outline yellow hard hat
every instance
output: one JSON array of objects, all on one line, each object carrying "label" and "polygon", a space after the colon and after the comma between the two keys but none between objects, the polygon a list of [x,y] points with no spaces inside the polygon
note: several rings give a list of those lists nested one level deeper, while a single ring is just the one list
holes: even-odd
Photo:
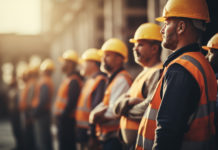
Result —
[{"label": "yellow hard hat", "polygon": [[159,25],[152,23],[145,23],[141,25],[140,25],[136,31],[133,39],[132,37],[129,41],[131,43],[135,43],[139,40],[144,40],[142,39],[149,40],[153,40],[162,41],[162,36],[160,32],[161,28]]},{"label": "yellow hard hat", "polygon": [[38,73],[39,72],[40,64],[30,64],[29,67],[29,73]]},{"label": "yellow hard hat", "polygon": [[60,59],[61,61],[66,60],[68,60],[78,63],[79,60],[78,55],[75,51],[71,50],[66,50],[63,54],[62,58],[61,56]]},{"label": "yellow hard hat", "polygon": [[128,49],[125,43],[122,41],[116,38],[112,38],[108,40],[103,44],[103,45],[101,49],[104,52],[108,51],[117,53],[124,57],[124,61],[127,62],[128,60]]},{"label": "yellow hard hat", "polygon": [[208,23],[210,20],[208,8],[206,1],[207,0],[168,0],[167,3],[164,8],[162,17],[156,18],[157,21],[161,22],[165,21],[166,18],[171,17],[181,17],[194,19],[203,20]]},{"label": "yellow hard hat", "polygon": [[81,58],[83,59],[81,60],[91,60],[99,62],[101,61],[101,55],[99,54],[99,50],[95,48],[91,48],[87,50],[83,53]]},{"label": "yellow hard hat", "polygon": [[50,59],[45,59],[40,66],[40,70],[43,71],[49,70],[53,71],[55,69],[53,61]]},{"label": "yellow hard hat", "polygon": [[208,46],[202,46],[202,48],[206,50],[210,50],[211,48],[216,49],[218,49],[218,33],[216,33],[209,41],[207,45]]}]

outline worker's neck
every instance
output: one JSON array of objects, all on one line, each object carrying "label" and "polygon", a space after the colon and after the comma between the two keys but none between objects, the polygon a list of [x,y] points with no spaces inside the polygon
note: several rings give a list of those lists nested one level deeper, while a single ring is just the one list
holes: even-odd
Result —
[{"label": "worker's neck", "polygon": [[197,37],[193,37],[195,36],[189,35],[192,33],[188,34],[187,36],[183,36],[179,38],[177,46],[175,49],[174,51],[173,49],[174,52],[186,46],[194,43],[198,43],[198,41]]},{"label": "worker's neck", "polygon": [[88,77],[92,77],[97,74],[100,70],[98,69],[92,69],[92,73],[91,71],[89,75],[86,76]]},{"label": "worker's neck", "polygon": [[73,76],[72,75],[76,72],[74,71],[74,70],[67,73],[67,77]]},{"label": "worker's neck", "polygon": [[116,72],[123,67],[121,66],[116,66],[116,67],[112,69],[113,70],[109,72],[106,74],[110,77]]},{"label": "worker's neck", "polygon": [[148,67],[148,68],[152,67],[161,62],[160,57],[156,58],[154,58],[149,61],[148,63],[144,64],[143,63],[143,67]]}]

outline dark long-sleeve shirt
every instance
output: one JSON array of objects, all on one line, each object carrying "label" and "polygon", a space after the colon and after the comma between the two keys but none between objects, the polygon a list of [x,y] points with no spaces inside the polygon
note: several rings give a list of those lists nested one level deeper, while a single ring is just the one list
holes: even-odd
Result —
[{"label": "dark long-sleeve shirt", "polygon": [[[181,145],[184,134],[189,128],[188,122],[189,118],[195,111],[200,100],[200,90],[199,86],[197,82],[191,74],[182,66],[178,64],[172,64],[168,69],[164,77],[162,85],[160,94],[162,101],[157,118],[157,126],[153,150],[179,150]],[[168,65],[171,61],[175,59],[179,56],[186,52],[196,51],[200,51],[200,47],[196,44],[192,44],[182,48],[170,55],[164,65],[164,67]]]},{"label": "dark long-sleeve shirt", "polygon": [[[91,109],[93,109],[102,101],[104,94],[106,84],[106,80],[101,80],[95,90],[92,94],[92,100]],[[106,78],[106,75],[100,72],[98,73],[93,77],[96,77],[101,74],[102,76],[103,74]]]},{"label": "dark long-sleeve shirt", "polygon": [[66,106],[66,107],[63,112],[62,116],[64,117],[68,117],[76,108],[78,99],[81,89],[79,84],[78,81],[73,79],[70,83],[69,86],[68,96],[68,100]]},{"label": "dark long-sleeve shirt", "polygon": [[45,84],[43,84],[40,88],[39,103],[39,105],[33,110],[33,114],[36,118],[37,117],[41,115],[44,115],[45,113],[49,113],[49,110],[45,108],[48,104],[50,101],[49,92],[50,94],[49,87]]}]

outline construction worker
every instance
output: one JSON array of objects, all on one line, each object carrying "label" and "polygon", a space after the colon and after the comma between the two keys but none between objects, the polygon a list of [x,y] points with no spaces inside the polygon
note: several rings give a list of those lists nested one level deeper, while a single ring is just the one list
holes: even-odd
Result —
[{"label": "construction worker", "polygon": [[12,77],[12,79],[9,85],[8,94],[8,101],[9,99],[8,105],[10,117],[11,125],[12,125],[12,129],[15,141],[16,144],[14,149],[17,150],[23,150],[23,136],[21,120],[21,115],[19,109],[19,95],[18,82],[16,73],[14,70]]},{"label": "construction worker", "polygon": [[[106,80],[106,74],[105,74],[100,71],[100,67],[101,57],[98,50],[94,48],[85,51],[82,56],[82,62],[81,73],[85,78],[86,76],[86,81],[84,85],[80,94],[77,106],[76,111],[77,131],[76,129],[77,141],[79,142],[80,150],[83,150],[88,148],[93,149],[92,147],[98,145],[93,145],[94,143],[93,142],[96,141],[95,132],[91,134],[90,141],[93,143],[89,143],[92,144],[88,146],[89,137],[88,134],[88,130],[90,130],[89,121],[89,115],[92,109],[96,106],[101,102],[104,95],[104,92]],[[94,124],[90,127],[93,128]]]},{"label": "construction worker", "polygon": [[201,52],[201,47],[197,43],[200,39],[202,34],[205,29],[205,23],[210,21],[207,5],[205,0],[168,0],[163,11],[163,16],[156,19],[159,21],[164,21],[164,25],[161,31],[163,38],[162,46],[173,51],[163,65],[164,69],[163,74],[159,82],[152,101],[149,105],[140,123],[136,145],[136,149],[157,150],[213,150],[215,142],[213,140],[215,134],[214,119],[214,113],[217,90],[216,80],[215,75],[210,65]]},{"label": "construction worker", "polygon": [[27,66],[24,71],[23,71],[21,75],[21,79],[24,85],[22,89],[21,89],[19,101],[19,109],[22,113],[23,112],[26,110],[26,104],[27,106],[26,101],[28,89],[29,83],[28,85],[30,77],[29,73],[29,69]]},{"label": "construction worker", "polygon": [[127,149],[134,149],[135,144],[137,135],[138,127],[141,119],[147,107],[151,100],[154,91],[161,74],[162,65],[160,57],[162,49],[161,45],[162,37],[160,33],[161,26],[152,23],[145,23],[140,26],[137,30],[135,34],[134,38],[130,39],[130,43],[134,43],[134,47],[133,49],[135,61],[138,64],[143,67],[143,71],[137,76],[127,93],[121,96],[117,101],[115,105],[114,110],[116,114],[122,116],[120,121],[120,125],[123,142],[127,145]]},{"label": "construction worker", "polygon": [[[211,65],[215,73],[217,81],[217,87],[218,85],[218,33],[216,33],[209,41],[207,45],[208,46],[203,46],[202,48],[208,51],[208,53],[206,57]],[[216,145],[216,149],[218,149],[218,142],[217,144],[218,138],[218,92],[217,95],[216,102],[215,117],[215,121],[216,133],[215,137]]]},{"label": "construction worker", "polygon": [[50,115],[52,98],[54,93],[54,86],[51,77],[54,70],[54,64],[52,60],[50,59],[45,59],[40,66],[40,70],[41,74],[36,86],[36,91],[32,104],[34,123],[35,137],[38,149],[43,150],[52,150],[52,140],[50,126],[51,128],[51,113]]},{"label": "construction worker", "polygon": [[32,104],[34,97],[36,93],[36,85],[38,81],[39,75],[39,70],[40,64],[31,64],[30,62],[29,71],[29,78],[27,87],[26,92],[27,92],[26,99],[24,99],[26,104],[25,104],[26,106],[24,111],[25,119],[24,129],[25,135],[25,145],[26,149],[36,149],[35,136],[34,132],[34,128],[33,123],[34,125],[34,120],[32,114]]},{"label": "construction worker", "polygon": [[60,150],[74,150],[76,149],[75,134],[75,111],[82,85],[82,79],[78,72],[77,73],[76,69],[78,62],[78,56],[76,52],[72,50],[68,50],[63,53],[63,56],[59,60],[63,62],[62,67],[62,72],[67,75],[66,76],[59,88],[57,96],[55,103],[55,108],[54,112],[56,117],[58,133],[59,149]]},{"label": "construction worker", "polygon": [[122,145],[120,141],[118,140],[119,122],[119,116],[115,115],[113,112],[113,107],[119,96],[120,96],[128,90],[131,84],[132,80],[129,74],[124,68],[124,62],[127,62],[128,58],[128,50],[126,46],[121,40],[114,38],[107,40],[103,45],[101,49],[103,53],[103,56],[101,66],[101,70],[107,74],[109,78],[109,79],[106,90],[104,96],[103,101],[91,112],[90,117],[90,123],[97,123],[96,130],[96,134],[98,137],[100,141],[101,139],[103,146],[103,150],[120,150],[122,149]]}]

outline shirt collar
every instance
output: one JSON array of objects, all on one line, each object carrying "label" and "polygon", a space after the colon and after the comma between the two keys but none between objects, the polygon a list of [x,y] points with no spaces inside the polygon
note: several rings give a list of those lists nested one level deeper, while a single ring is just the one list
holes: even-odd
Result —
[{"label": "shirt collar", "polygon": [[117,74],[123,70],[125,69],[122,67],[116,71],[110,76],[108,84],[112,81]]}]

